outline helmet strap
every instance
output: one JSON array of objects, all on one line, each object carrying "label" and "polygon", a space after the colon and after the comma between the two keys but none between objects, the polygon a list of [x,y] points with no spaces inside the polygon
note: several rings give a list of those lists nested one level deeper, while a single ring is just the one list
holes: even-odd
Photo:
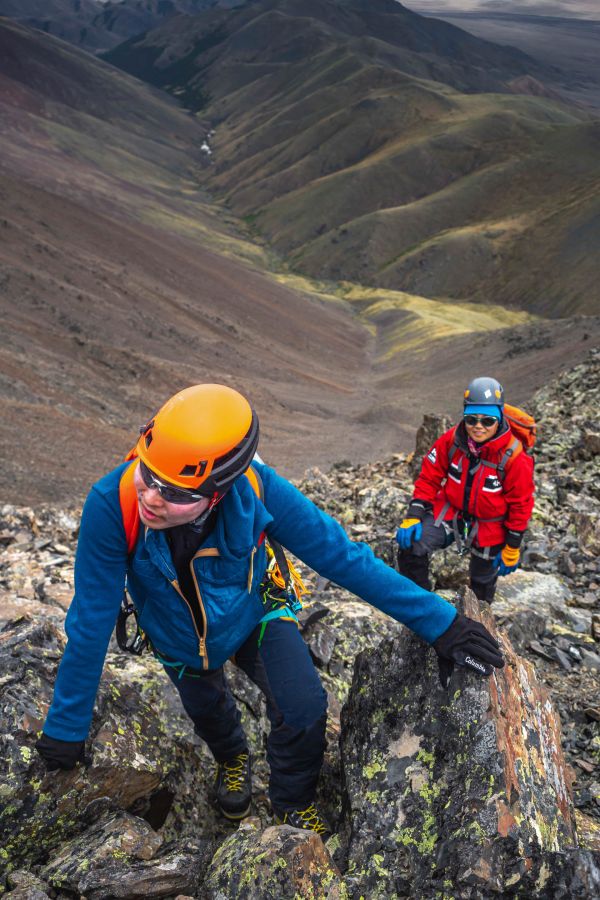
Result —
[{"label": "helmet strap", "polygon": [[204,529],[204,527],[210,515],[216,506],[220,501],[224,495],[217,492],[215,492],[212,497],[208,506],[199,516],[187,525],[194,531],[201,533]]}]

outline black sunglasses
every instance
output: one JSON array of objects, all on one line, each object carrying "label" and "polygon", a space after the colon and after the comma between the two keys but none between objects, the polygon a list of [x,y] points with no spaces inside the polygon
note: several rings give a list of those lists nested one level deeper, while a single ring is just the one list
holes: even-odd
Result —
[{"label": "black sunglasses", "polygon": [[197,491],[177,487],[173,485],[160,481],[148,467],[140,459],[140,474],[146,486],[157,490],[161,497],[168,502],[182,505],[194,503],[201,499],[212,497],[212,494],[207,494]]},{"label": "black sunglasses", "polygon": [[466,425],[473,426],[479,423],[481,423],[485,428],[489,428],[499,421],[495,416],[483,416],[468,414],[463,416],[463,419]]}]

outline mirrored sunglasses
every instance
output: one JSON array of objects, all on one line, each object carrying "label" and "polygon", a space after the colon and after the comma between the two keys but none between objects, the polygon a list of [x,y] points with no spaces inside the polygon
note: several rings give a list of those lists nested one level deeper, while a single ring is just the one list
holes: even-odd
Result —
[{"label": "mirrored sunglasses", "polygon": [[492,427],[499,420],[496,417],[479,415],[468,414],[463,416],[464,421],[466,425],[473,426],[479,423],[486,428]]},{"label": "mirrored sunglasses", "polygon": [[188,489],[181,488],[164,482],[158,479],[156,475],[140,459],[140,474],[146,486],[157,490],[161,497],[168,502],[181,505],[194,503],[202,499],[212,497],[212,493],[208,494]]}]

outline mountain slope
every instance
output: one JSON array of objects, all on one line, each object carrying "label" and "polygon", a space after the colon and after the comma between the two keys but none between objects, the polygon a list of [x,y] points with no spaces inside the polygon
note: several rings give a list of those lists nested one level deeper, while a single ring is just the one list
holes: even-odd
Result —
[{"label": "mountain slope", "polygon": [[470,12],[461,12],[456,9],[446,12],[439,8],[422,9],[414,3],[409,4],[417,12],[431,14],[486,40],[519,48],[541,62],[559,67],[564,74],[560,89],[563,95],[579,103],[600,109],[600,4],[592,0],[588,12],[588,18],[575,18],[577,11],[571,4],[561,12],[565,16],[555,15],[524,14],[520,4],[514,6],[513,13],[494,11],[480,7]]},{"label": "mountain slope", "polygon": [[0,353],[1,452],[4,463],[0,481],[3,497],[60,498],[68,489],[79,496],[96,477],[120,459],[134,439],[136,428],[169,394],[194,381],[222,380],[245,389],[260,412],[268,458],[293,467],[312,442],[315,462],[330,450],[318,439],[327,423],[331,440],[346,448],[370,446],[371,428],[348,426],[353,414],[369,400],[369,334],[341,302],[325,303],[305,288],[295,291],[268,274],[264,251],[245,240],[199,192],[193,176],[202,162],[203,129],[172,102],[92,57],[40,33],[5,21],[0,23],[0,270],[0,308],[4,327]]},{"label": "mountain slope", "polygon": [[163,20],[179,14],[190,14],[215,6],[226,8],[237,5],[245,0],[109,0],[105,2],[101,0],[0,0],[0,16],[6,16],[22,24],[45,32],[93,52],[109,49],[126,40],[158,26]]},{"label": "mountain slope", "polygon": [[[442,23],[413,14],[391,0],[264,0],[227,14],[217,11],[186,19],[172,20],[157,30],[115,49],[106,58],[134,74],[172,91],[216,129],[212,144],[214,165],[205,173],[207,186],[225,200],[236,214],[245,216],[298,271],[333,279],[345,278],[435,297],[510,305],[553,316],[599,311],[600,261],[591,250],[600,237],[600,189],[599,124],[585,112],[544,97],[543,79],[552,72],[519,52],[489,44]],[[543,96],[514,96],[511,91],[535,92]]]},{"label": "mountain slope", "polygon": [[289,475],[345,458],[361,460],[410,447],[424,409],[441,411],[458,400],[472,374],[488,367],[501,377],[512,399],[522,401],[567,359],[576,361],[600,332],[600,319],[542,324],[521,312],[437,303],[422,297],[343,284],[335,291],[283,272],[269,272],[270,253],[253,242],[198,189],[198,178],[206,169],[205,130],[165,96],[52,37],[4,21],[0,23],[0,307],[3,326],[0,347],[0,492],[4,499],[32,503],[82,496],[91,482],[122,458],[135,439],[136,429],[168,395],[190,383],[213,379],[245,390],[260,413],[263,456]]}]

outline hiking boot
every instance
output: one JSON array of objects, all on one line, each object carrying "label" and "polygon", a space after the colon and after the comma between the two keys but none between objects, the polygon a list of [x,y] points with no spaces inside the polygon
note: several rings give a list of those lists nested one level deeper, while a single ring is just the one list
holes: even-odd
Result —
[{"label": "hiking boot", "polygon": [[303,810],[299,810],[287,811],[279,813],[275,812],[275,818],[276,824],[281,825],[285,824],[300,829],[312,831],[319,835],[324,843],[332,834],[332,830],[329,824],[313,803]]},{"label": "hiking boot", "polygon": [[226,818],[234,820],[241,819],[249,814],[251,802],[251,773],[249,752],[243,752],[222,763],[217,764],[214,792],[216,802],[221,812]]}]

